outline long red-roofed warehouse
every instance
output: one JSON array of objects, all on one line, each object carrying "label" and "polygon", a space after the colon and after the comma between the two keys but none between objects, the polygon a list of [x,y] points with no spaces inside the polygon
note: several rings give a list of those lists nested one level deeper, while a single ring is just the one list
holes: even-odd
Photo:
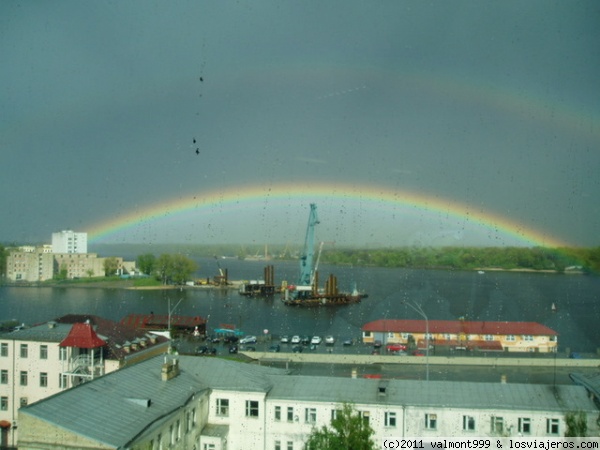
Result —
[{"label": "long red-roofed warehouse", "polygon": [[426,349],[428,340],[430,346],[441,346],[457,349],[520,352],[534,352],[547,353],[556,352],[557,346],[557,332],[544,325],[534,322],[529,322],[445,320],[429,320],[381,319],[365,324],[362,328],[363,342],[369,344],[379,341],[385,345],[389,343],[415,344],[417,348]]}]

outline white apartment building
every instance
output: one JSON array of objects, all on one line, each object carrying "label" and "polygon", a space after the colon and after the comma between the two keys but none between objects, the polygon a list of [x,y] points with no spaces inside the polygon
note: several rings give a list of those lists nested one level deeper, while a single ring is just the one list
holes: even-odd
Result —
[{"label": "white apartment building", "polygon": [[83,232],[75,232],[71,230],[64,230],[52,233],[52,253],[87,253],[87,233]]},{"label": "white apartment building", "polygon": [[364,379],[289,375],[285,370],[207,357],[180,356],[175,359],[162,357],[154,358],[96,379],[79,387],[22,408],[19,413],[19,449],[58,449],[67,446],[95,449],[111,449],[286,450],[300,450],[314,427],[326,426],[345,402],[351,403],[376,432],[373,438],[377,444],[384,437],[426,437],[445,436],[468,437],[493,436],[563,436],[566,429],[565,416],[569,411],[582,411],[587,415],[589,435],[598,435],[598,411],[583,386],[569,385],[554,386],[496,383]]},{"label": "white apartment building", "polygon": [[18,420],[17,416],[19,408],[133,363],[166,352],[168,343],[166,339],[141,332],[114,322],[94,316],[76,315],[67,315],[44,324],[7,333],[0,334],[0,448],[15,444],[17,440]]}]

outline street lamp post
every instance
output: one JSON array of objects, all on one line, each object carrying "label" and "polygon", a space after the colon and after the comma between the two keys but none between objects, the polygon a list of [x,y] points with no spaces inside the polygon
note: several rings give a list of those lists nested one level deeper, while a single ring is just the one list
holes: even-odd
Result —
[{"label": "street lamp post", "polygon": [[420,305],[414,302],[409,302],[405,300],[404,303],[415,311],[419,314],[425,319],[426,327],[426,334],[425,338],[426,350],[426,381],[429,381],[429,331],[428,318],[422,309]]}]

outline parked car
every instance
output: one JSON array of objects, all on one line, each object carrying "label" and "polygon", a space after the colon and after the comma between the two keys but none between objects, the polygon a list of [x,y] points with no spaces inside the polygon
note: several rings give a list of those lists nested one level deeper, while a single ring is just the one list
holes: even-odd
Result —
[{"label": "parked car", "polygon": [[319,336],[313,336],[310,342],[310,343],[314,345],[318,345],[322,342],[322,338]]},{"label": "parked car", "polygon": [[311,338],[307,336],[302,336],[301,341],[302,344],[305,345],[309,345],[311,340]]},{"label": "parked car", "polygon": [[269,351],[272,352],[279,352],[280,350],[280,345],[278,344],[274,344],[269,347]]},{"label": "parked car", "polygon": [[250,335],[249,335],[240,339],[239,342],[241,344],[254,344],[258,341],[257,340],[256,336]]},{"label": "parked car", "polygon": [[343,340],[343,345],[346,346],[352,346],[353,344],[353,340],[351,338],[347,338]]},{"label": "parked car", "polygon": [[285,335],[281,337],[280,342],[285,344],[289,343],[289,337],[286,335]]},{"label": "parked car", "polygon": [[292,348],[293,353],[302,353],[303,349],[304,348],[300,345],[297,345]]},{"label": "parked car", "polygon": [[375,340],[373,344],[373,347],[376,348],[380,348],[382,346],[382,342],[379,340]]},{"label": "parked car", "polygon": [[386,345],[386,349],[388,352],[395,353],[403,351],[406,351],[407,348],[406,345],[395,343],[391,344]]},{"label": "parked car", "polygon": [[239,338],[237,336],[233,335],[229,335],[224,338],[224,343],[229,344],[234,344],[238,342],[239,340]]},{"label": "parked car", "polygon": [[327,337],[326,335],[325,341],[326,345],[334,345],[335,343],[335,338],[333,336],[329,335]]},{"label": "parked car", "polygon": [[229,353],[232,354],[237,354],[238,352],[238,347],[235,345],[233,345],[229,347]]},{"label": "parked car", "polygon": [[201,346],[196,349],[196,354],[200,355],[211,356],[215,356],[217,352],[215,348],[206,346]]},{"label": "parked car", "polygon": [[301,343],[301,339],[299,335],[294,335],[291,340],[291,344],[292,344],[296,345]]}]

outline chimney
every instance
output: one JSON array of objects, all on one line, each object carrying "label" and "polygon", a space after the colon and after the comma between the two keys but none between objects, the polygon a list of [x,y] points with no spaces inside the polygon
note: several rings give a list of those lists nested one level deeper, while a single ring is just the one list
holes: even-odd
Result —
[{"label": "chimney", "polygon": [[179,368],[178,359],[174,359],[169,362],[165,356],[164,364],[163,362],[161,372],[161,378],[163,381],[167,381],[179,375]]}]

